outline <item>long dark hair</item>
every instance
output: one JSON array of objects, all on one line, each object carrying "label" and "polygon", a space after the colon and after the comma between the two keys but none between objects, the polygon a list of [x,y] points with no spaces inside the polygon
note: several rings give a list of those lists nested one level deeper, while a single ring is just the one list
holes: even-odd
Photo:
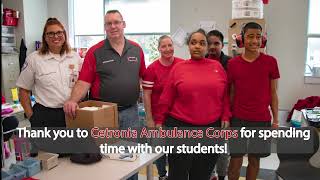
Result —
[{"label": "long dark hair", "polygon": [[60,26],[63,30],[63,35],[64,33],[65,40],[64,44],[63,44],[61,49],[60,54],[61,55],[65,53],[69,53],[71,52],[71,48],[68,42],[68,40],[67,36],[66,31],[62,23],[56,18],[48,18],[44,27],[43,33],[42,36],[42,42],[41,46],[39,50],[39,53],[42,55],[48,54],[49,52],[49,48],[47,43],[45,39],[46,33],[48,26],[52,25],[56,25]]}]

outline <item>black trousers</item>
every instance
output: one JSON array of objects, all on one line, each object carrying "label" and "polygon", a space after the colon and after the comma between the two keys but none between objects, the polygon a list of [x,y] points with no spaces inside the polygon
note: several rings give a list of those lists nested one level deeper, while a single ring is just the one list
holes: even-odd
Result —
[{"label": "black trousers", "polygon": [[[169,168],[169,180],[209,180],[211,175],[212,170],[213,170],[215,165],[218,158],[218,154],[168,154]],[[168,117],[165,123],[165,126],[170,127],[191,127],[196,126],[191,124],[185,123],[171,117]],[[221,123],[220,120],[216,122],[202,127],[210,126],[211,127],[221,127]]]},{"label": "black trousers", "polygon": [[42,105],[38,103],[36,103],[33,107],[33,114],[30,119],[31,127],[66,127],[65,116],[65,112],[64,114],[63,108],[49,108]]},{"label": "black trousers", "polygon": [[[44,127],[53,128],[60,128],[64,129],[66,127],[65,118],[65,114],[63,110],[63,108],[49,108],[42,105],[38,103],[36,103],[33,107],[33,114],[29,120],[31,125],[32,130],[33,129],[43,129]],[[68,139],[58,138],[57,140],[53,141],[52,139],[48,138],[31,138],[30,141],[32,146],[31,153],[37,153],[39,149],[48,152],[59,153],[59,154],[64,152],[65,150],[61,147],[65,146],[66,142],[64,142]]]}]

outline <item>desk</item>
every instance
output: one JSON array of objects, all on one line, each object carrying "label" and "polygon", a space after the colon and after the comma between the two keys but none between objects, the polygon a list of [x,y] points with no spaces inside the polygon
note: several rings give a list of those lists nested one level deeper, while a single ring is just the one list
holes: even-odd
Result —
[{"label": "desk", "polygon": [[[309,161],[310,163],[313,167],[320,168],[320,147],[319,147],[316,153],[311,157]],[[309,126],[309,124],[305,118],[301,118],[303,119],[301,123],[301,127],[305,127]],[[291,125],[291,123],[289,122],[285,122],[283,125],[286,127],[290,127]],[[318,135],[320,136],[320,128],[318,128]],[[320,142],[320,138],[319,139],[319,144]]]},{"label": "desk", "polygon": [[5,103],[4,105],[3,103],[1,108],[3,109],[8,108],[12,108],[13,110],[14,111],[10,113],[5,115],[0,115],[3,117],[5,117],[15,115],[15,114],[24,112],[23,107],[22,108],[21,104],[13,104]]},{"label": "desk", "polygon": [[19,126],[17,127],[21,128],[26,127],[30,127],[30,123],[28,119],[25,119],[24,114],[24,110],[22,106],[20,105],[22,104],[13,104],[5,103],[7,104],[2,104],[2,109],[8,108],[12,108],[13,110],[14,111],[8,114],[2,115],[0,116],[3,118],[10,116],[14,116],[18,118],[17,119],[19,120]]},{"label": "desk", "polygon": [[[309,161],[310,163],[313,167],[320,168],[320,147],[319,147],[317,152],[311,157]],[[320,136],[320,130],[318,127],[318,132],[319,138]],[[319,139],[319,145],[320,143],[320,138]]]},{"label": "desk", "polygon": [[79,180],[100,179],[117,180],[122,179],[126,179],[133,175],[143,168],[143,167],[147,166],[147,179],[149,180],[153,179],[152,170],[152,163],[156,160],[162,156],[162,154],[158,154],[152,153],[154,154],[140,154],[136,161],[130,162],[124,161],[112,160],[104,158],[101,161],[94,164],[86,165],[77,164],[73,163],[67,158],[59,158],[59,165],[56,167],[48,171],[42,171],[34,177],[43,180],[72,180],[70,179]]}]

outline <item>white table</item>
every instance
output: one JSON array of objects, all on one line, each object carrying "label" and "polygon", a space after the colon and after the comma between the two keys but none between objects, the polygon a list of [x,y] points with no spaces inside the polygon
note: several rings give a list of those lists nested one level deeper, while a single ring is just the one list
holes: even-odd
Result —
[{"label": "white table", "polygon": [[152,168],[152,163],[156,160],[162,156],[162,154],[158,154],[152,153],[154,154],[140,154],[136,161],[131,162],[114,160],[104,158],[99,162],[93,164],[87,165],[76,164],[71,162],[68,158],[59,158],[59,162],[58,166],[50,170],[46,171],[42,171],[33,177],[42,180],[72,180],[70,179],[79,180],[102,179],[114,180],[125,179],[130,177],[136,173],[144,167],[147,166],[147,179],[149,180],[153,179]]},{"label": "white table", "polygon": [[[310,163],[313,167],[320,168],[320,146],[317,151],[309,160]],[[305,118],[301,118],[304,119],[301,122],[301,127],[308,127],[309,125],[306,119]],[[291,126],[290,122],[286,122],[285,125],[286,127],[290,127]],[[318,128],[318,134],[320,138],[320,128]],[[320,144],[320,140],[319,138],[319,142]]]},{"label": "white table", "polygon": [[4,105],[3,103],[1,108],[3,109],[8,108],[12,108],[13,110],[14,111],[10,113],[5,115],[2,115],[2,117],[5,117],[17,114],[18,113],[24,112],[23,108],[21,104],[15,104],[5,103]]}]

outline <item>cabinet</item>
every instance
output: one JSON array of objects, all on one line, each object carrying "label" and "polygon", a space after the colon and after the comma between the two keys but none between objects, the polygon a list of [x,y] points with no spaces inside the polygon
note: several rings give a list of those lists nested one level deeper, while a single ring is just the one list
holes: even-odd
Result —
[{"label": "cabinet", "polygon": [[16,82],[18,78],[20,73],[19,64],[19,55],[17,54],[1,54],[2,58],[1,63],[2,67],[1,78],[2,85],[1,89],[2,93],[5,97],[7,102],[12,102],[12,98],[11,89],[16,87]]},{"label": "cabinet", "polygon": [[[263,29],[263,35],[266,31],[266,27],[265,20],[263,19],[233,19],[229,21],[228,40],[229,40],[228,45],[228,53],[230,56],[236,53],[234,52],[235,50],[237,54],[239,54],[243,53],[244,49],[245,48],[238,48],[236,44],[236,42],[233,37],[234,34],[237,35],[241,33],[242,28],[246,23],[251,22],[255,22],[259,24],[260,24]],[[265,52],[265,48],[260,48],[261,52]]]}]

